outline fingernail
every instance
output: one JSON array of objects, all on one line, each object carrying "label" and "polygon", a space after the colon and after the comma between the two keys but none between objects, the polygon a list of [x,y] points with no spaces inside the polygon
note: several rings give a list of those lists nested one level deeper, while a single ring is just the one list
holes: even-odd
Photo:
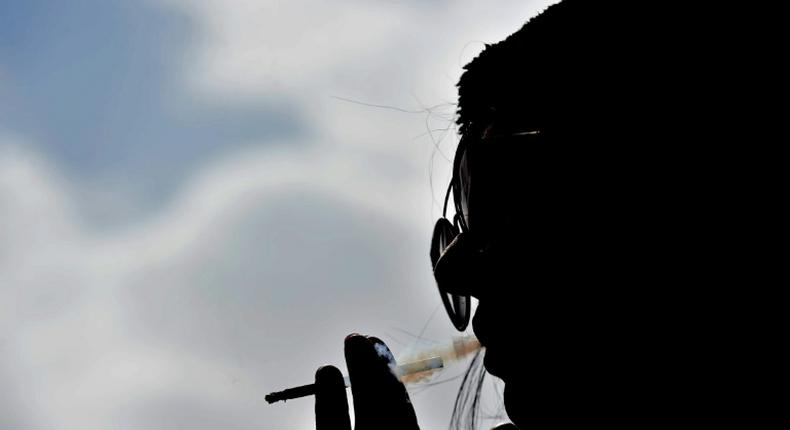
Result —
[{"label": "fingernail", "polygon": [[351,356],[352,360],[359,358],[363,359],[373,351],[373,344],[368,338],[360,334],[354,333],[345,338],[344,348],[347,356]]},{"label": "fingernail", "polygon": [[356,333],[352,333],[346,336],[345,341],[347,342],[351,339],[357,337],[366,338],[366,337],[360,334],[355,332]]}]

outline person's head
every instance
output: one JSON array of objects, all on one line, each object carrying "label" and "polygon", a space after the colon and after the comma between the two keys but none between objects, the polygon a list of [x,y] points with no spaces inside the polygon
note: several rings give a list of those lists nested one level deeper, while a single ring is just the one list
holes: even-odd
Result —
[{"label": "person's head", "polygon": [[453,324],[461,331],[469,320],[468,296],[479,299],[472,325],[485,350],[485,368],[505,381],[505,402],[509,417],[523,429],[531,419],[569,406],[568,399],[579,392],[565,383],[585,373],[578,357],[601,348],[604,342],[592,347],[584,335],[607,319],[595,317],[596,306],[606,298],[598,287],[625,283],[638,269],[638,227],[635,213],[646,209],[636,196],[649,188],[648,171],[655,168],[654,161],[644,161],[651,150],[649,137],[635,119],[654,112],[643,75],[633,73],[635,57],[630,53],[626,19],[596,2],[566,1],[549,8],[503,41],[489,46],[468,65],[459,83],[458,125],[462,137],[455,155],[451,193],[457,214],[453,221],[437,222],[431,254],[435,276]]}]

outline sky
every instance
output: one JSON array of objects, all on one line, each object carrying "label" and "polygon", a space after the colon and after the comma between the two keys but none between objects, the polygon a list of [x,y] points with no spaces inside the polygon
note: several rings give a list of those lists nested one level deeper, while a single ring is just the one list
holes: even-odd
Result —
[{"label": "sky", "polygon": [[[342,339],[351,332],[378,335],[396,354],[455,335],[433,284],[428,255],[430,236],[449,179],[455,143],[456,83],[464,65],[488,44],[504,38],[553,1],[458,1],[84,0],[0,0],[0,387],[0,429],[314,429],[312,400],[304,399],[268,406],[262,399],[269,392],[311,382],[317,366],[334,363],[344,371]],[[447,427],[461,365],[436,376],[447,384],[412,389],[413,403],[423,429]],[[494,394],[490,410],[500,410]]]}]

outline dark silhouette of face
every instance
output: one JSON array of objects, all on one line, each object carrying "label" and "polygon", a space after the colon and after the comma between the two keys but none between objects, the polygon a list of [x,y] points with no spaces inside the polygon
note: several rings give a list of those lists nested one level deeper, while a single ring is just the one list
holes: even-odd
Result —
[{"label": "dark silhouette of face", "polygon": [[490,46],[466,68],[459,84],[459,124],[465,145],[455,156],[467,159],[455,186],[462,186],[467,228],[444,253],[433,272],[441,286],[451,293],[473,295],[479,302],[471,326],[485,348],[485,369],[505,382],[505,404],[510,420],[523,429],[535,424],[580,422],[613,406],[604,404],[608,387],[606,374],[627,372],[622,343],[634,334],[628,332],[627,312],[638,308],[618,306],[635,284],[645,285],[644,267],[657,261],[644,232],[648,221],[650,234],[658,234],[663,227],[646,220],[659,219],[664,208],[651,206],[645,196],[654,197],[661,157],[652,157],[654,148],[639,119],[655,119],[649,98],[633,99],[633,83],[621,75],[630,61],[601,29],[611,30],[622,21],[593,2],[566,1],[551,7],[505,41]]},{"label": "dark silhouette of face", "polygon": [[[459,82],[458,123],[464,145],[455,156],[467,157],[468,166],[456,183],[463,185],[467,231],[456,238],[433,269],[441,289],[479,299],[471,326],[486,349],[485,368],[505,381],[505,403],[509,417],[521,428],[601,423],[638,427],[647,422],[682,422],[683,414],[694,413],[702,420],[730,415],[730,411],[699,413],[706,398],[727,405],[719,374],[711,372],[730,348],[710,349],[706,341],[725,332],[720,313],[739,314],[740,304],[720,305],[727,284],[748,290],[758,272],[747,254],[761,247],[748,242],[769,212],[759,205],[776,201],[775,180],[763,180],[765,154],[745,111],[760,105],[728,98],[763,78],[744,78],[730,64],[748,64],[748,57],[720,40],[721,30],[679,25],[690,12],[667,9],[671,16],[660,14],[653,3],[566,0],[549,8],[502,42],[490,45],[468,65]],[[519,134],[537,130],[539,138],[521,139]],[[728,54],[716,58],[717,48]]]},{"label": "dark silhouette of face", "polygon": [[460,235],[445,252],[435,272],[438,281],[449,293],[477,297],[478,305],[472,321],[473,330],[486,349],[484,363],[487,370],[505,382],[505,404],[510,417],[518,426],[526,426],[526,413],[534,414],[529,405],[537,405],[534,395],[536,389],[541,392],[541,402],[549,385],[539,382],[546,372],[555,373],[539,361],[556,363],[561,357],[547,358],[557,351],[556,341],[562,338],[565,310],[560,306],[563,289],[568,287],[562,280],[569,268],[566,264],[576,265],[567,254],[571,231],[578,229],[573,219],[574,204],[566,201],[572,195],[560,189],[562,181],[553,179],[555,164],[551,159],[549,136],[543,130],[528,134],[504,125],[490,125],[483,134],[496,139],[480,137],[469,142],[465,153],[463,173],[464,212],[468,231]]},{"label": "dark silhouette of face", "polygon": [[467,149],[466,187],[468,231],[460,235],[445,252],[435,270],[437,281],[450,293],[476,297],[478,305],[472,320],[473,330],[486,349],[484,362],[487,371],[505,381],[505,404],[509,416],[519,427],[526,428],[529,422],[549,420],[565,408],[580,410],[595,403],[581,400],[593,394],[583,392],[596,384],[589,381],[613,363],[608,359],[618,348],[606,347],[610,333],[606,327],[612,304],[620,297],[607,298],[608,288],[628,285],[641,265],[639,248],[633,246],[634,233],[640,228],[629,214],[638,209],[636,200],[630,197],[640,191],[629,181],[612,180],[627,170],[605,156],[570,156],[558,148],[581,137],[568,133],[560,134],[548,126],[527,138],[512,124],[491,124],[483,134],[502,138],[473,140]]}]

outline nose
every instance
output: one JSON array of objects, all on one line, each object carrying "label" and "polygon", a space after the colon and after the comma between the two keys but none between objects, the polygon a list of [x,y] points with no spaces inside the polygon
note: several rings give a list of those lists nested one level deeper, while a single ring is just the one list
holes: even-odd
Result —
[{"label": "nose", "polygon": [[472,318],[472,327],[475,334],[482,346],[489,346],[491,341],[488,326],[489,321],[486,315],[487,303],[479,303]]}]

